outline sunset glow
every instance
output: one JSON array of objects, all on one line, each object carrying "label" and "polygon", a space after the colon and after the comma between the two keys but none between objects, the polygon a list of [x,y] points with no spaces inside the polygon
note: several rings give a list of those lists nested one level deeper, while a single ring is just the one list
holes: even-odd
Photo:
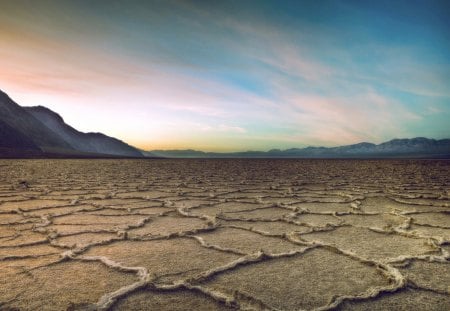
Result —
[{"label": "sunset glow", "polygon": [[154,1],[0,1],[0,88],[22,106],[43,105],[59,113],[67,123],[82,131],[102,132],[144,149],[195,149],[209,151],[263,150],[314,145],[332,146],[368,141],[377,143],[397,137],[415,137],[446,138],[450,132],[450,30],[448,1],[385,1],[371,1],[369,5],[359,1],[283,1],[277,2],[255,1]]}]

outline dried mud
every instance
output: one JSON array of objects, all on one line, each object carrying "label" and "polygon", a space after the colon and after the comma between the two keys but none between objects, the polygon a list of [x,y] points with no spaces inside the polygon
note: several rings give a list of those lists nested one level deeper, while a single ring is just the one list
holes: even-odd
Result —
[{"label": "dried mud", "polygon": [[441,160],[231,160],[0,160],[0,310],[359,310],[450,310],[450,161]]}]

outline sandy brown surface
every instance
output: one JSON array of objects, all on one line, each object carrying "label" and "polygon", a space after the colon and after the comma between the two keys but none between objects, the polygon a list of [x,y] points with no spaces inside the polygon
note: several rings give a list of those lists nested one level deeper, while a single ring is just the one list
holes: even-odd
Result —
[{"label": "sandy brown surface", "polygon": [[2,160],[0,167],[0,310],[329,310],[450,310],[450,162],[418,160],[129,160]]}]

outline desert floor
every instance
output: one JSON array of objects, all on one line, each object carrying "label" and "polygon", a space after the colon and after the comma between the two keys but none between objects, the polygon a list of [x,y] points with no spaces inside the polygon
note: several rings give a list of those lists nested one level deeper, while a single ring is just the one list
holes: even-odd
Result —
[{"label": "desert floor", "polygon": [[400,160],[91,160],[1,160],[0,165],[0,310],[328,310],[450,310],[450,161]]}]

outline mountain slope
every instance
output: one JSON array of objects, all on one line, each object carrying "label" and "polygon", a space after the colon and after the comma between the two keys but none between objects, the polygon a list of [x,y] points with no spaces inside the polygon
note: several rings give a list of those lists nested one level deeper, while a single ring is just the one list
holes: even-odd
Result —
[{"label": "mountain slope", "polygon": [[100,133],[83,133],[66,124],[61,116],[46,107],[37,106],[35,107],[24,107],[24,109],[67,142],[76,150],[84,152],[97,153],[120,156],[141,157],[142,155],[138,150],[119,140]]},{"label": "mountain slope", "polygon": [[15,129],[3,121],[0,120],[0,148],[13,148],[21,150],[31,150],[40,151],[41,149],[28,137],[21,132]]},{"label": "mountain slope", "polygon": [[56,157],[99,157],[108,156],[131,157],[143,157],[142,153],[135,148],[119,140],[100,133],[82,133],[64,123],[64,120],[56,113],[44,107],[22,107],[17,104],[5,93],[0,90],[0,157],[43,157],[47,156]]},{"label": "mountain slope", "polygon": [[23,147],[23,143],[30,146],[38,147],[42,152],[70,152],[75,150],[70,145],[59,136],[43,124],[24,109],[13,101],[9,97],[6,93],[0,91],[0,120],[3,124],[2,129],[6,131],[0,136],[8,136],[6,130],[13,137],[8,139],[10,143],[14,141],[19,142],[18,147]]}]

